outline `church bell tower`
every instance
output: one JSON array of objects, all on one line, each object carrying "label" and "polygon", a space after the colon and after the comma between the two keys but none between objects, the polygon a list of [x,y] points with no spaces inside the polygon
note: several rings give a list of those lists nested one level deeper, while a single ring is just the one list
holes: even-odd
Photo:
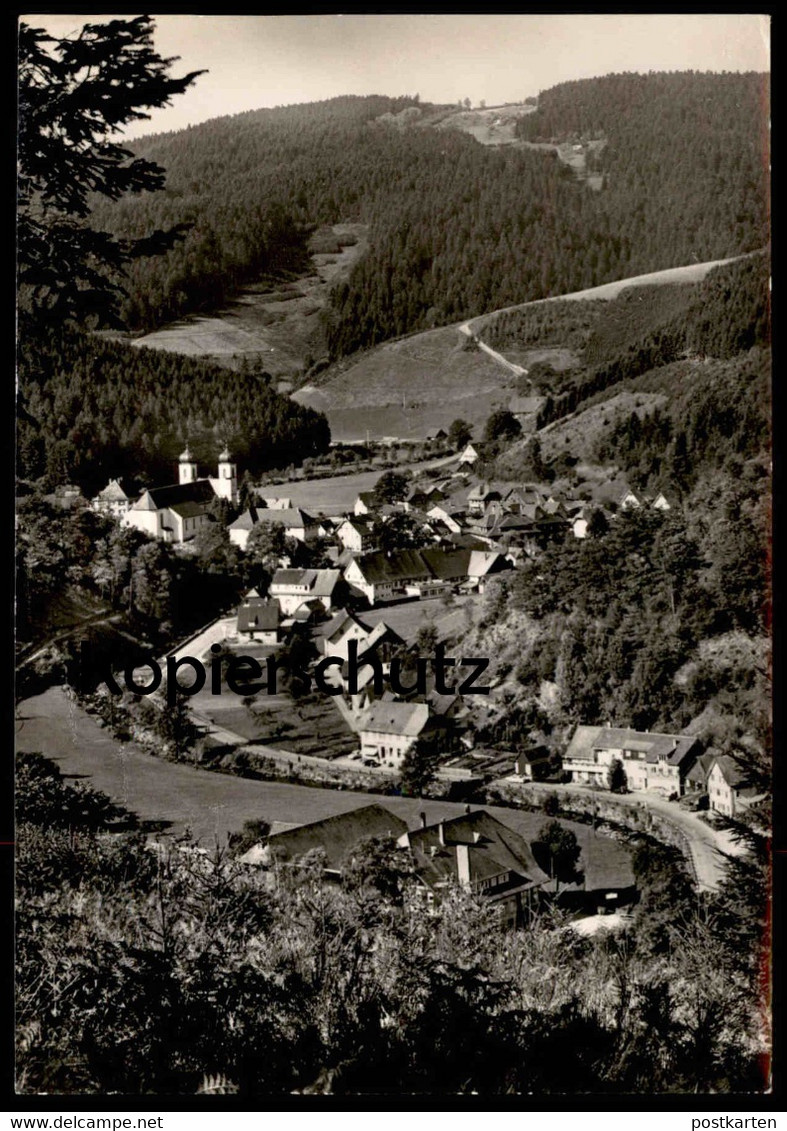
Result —
[{"label": "church bell tower", "polygon": [[214,484],[217,493],[220,497],[228,499],[233,503],[237,503],[238,494],[237,473],[237,466],[232,460],[229,452],[226,447],[219,456],[218,463],[218,477]]},{"label": "church bell tower", "polygon": [[187,445],[183,453],[179,456],[179,484],[185,484],[197,481],[197,463],[193,458]]}]

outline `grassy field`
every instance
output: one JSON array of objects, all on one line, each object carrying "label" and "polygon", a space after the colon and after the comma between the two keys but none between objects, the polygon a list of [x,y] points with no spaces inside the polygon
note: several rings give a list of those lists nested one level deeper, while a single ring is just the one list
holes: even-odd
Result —
[{"label": "grassy field", "polygon": [[367,246],[367,226],[359,224],[337,224],[330,230],[339,241],[345,235],[358,241],[332,254],[319,252],[312,255],[314,273],[306,277],[269,280],[248,286],[227,306],[211,315],[190,317],[133,340],[134,347],[158,349],[217,360],[224,364],[239,365],[244,358],[256,360],[276,378],[289,378],[301,375],[308,354],[318,358],[324,351],[324,335],[320,316],[332,283],[347,275]]},{"label": "grassy field", "polygon": [[[347,441],[386,436],[419,439],[461,417],[473,426],[477,437],[492,410],[507,406],[515,390],[515,377],[481,351],[463,348],[467,344],[456,325],[423,332],[381,345],[320,374],[318,381],[302,387],[293,395],[295,399],[327,414],[334,439]],[[636,276],[571,294],[505,308],[505,312],[536,311],[539,306],[565,299],[570,301],[597,300],[605,304],[626,289],[698,282],[721,260]],[[578,361],[571,342],[563,339],[536,343],[517,342],[516,352],[501,348],[506,358],[526,367],[540,357],[560,369],[570,368]],[[485,340],[484,327],[502,312],[498,311],[476,317],[468,323]],[[619,338],[624,328],[610,325],[610,337]],[[587,326],[581,336],[583,344],[590,331]]]},{"label": "grassy field", "polygon": [[[316,695],[297,702],[286,694],[268,695],[265,691],[258,694],[251,710],[247,709],[237,695],[226,691],[219,697],[202,691],[192,702],[201,715],[216,725],[241,736],[248,741],[274,746],[288,752],[332,758],[347,754],[358,748],[358,739],[328,696]],[[243,654],[251,654],[243,648]]]},{"label": "grassy field", "polygon": [[[292,481],[261,488],[263,495],[286,497],[291,499],[293,507],[301,507],[316,515],[327,515],[340,514],[351,510],[359,493],[372,490],[385,469],[381,469],[373,471],[361,472],[348,475]],[[430,466],[432,460],[425,463],[402,466],[401,471],[414,470]]]},{"label": "grassy field", "polygon": [[467,338],[453,326],[426,332],[380,346],[361,355],[338,372],[329,370],[320,377],[319,385],[305,386],[293,395],[296,400],[326,413],[334,439],[346,441],[365,439],[367,429],[371,439],[388,435],[419,440],[441,428],[447,429],[455,418],[462,417],[479,432],[493,408],[506,406],[514,390],[514,376],[481,351],[467,347]]}]

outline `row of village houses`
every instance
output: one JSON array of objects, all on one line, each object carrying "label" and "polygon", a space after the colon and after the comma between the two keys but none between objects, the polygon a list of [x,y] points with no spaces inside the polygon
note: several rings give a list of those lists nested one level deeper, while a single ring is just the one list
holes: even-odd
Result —
[{"label": "row of village houses", "polygon": [[[534,554],[553,538],[563,537],[568,526],[579,540],[586,537],[592,512],[646,506],[668,511],[670,504],[663,492],[647,499],[619,482],[600,486],[592,499],[556,497],[540,484],[513,485],[471,481],[468,462],[460,460],[452,473],[430,483],[413,485],[401,503],[381,505],[372,491],[359,494],[351,513],[315,517],[286,498],[261,496],[228,526],[230,542],[245,551],[251,532],[259,525],[281,527],[287,536],[309,546],[322,540],[332,545],[338,564],[345,565],[349,556],[377,551],[379,524],[401,510],[409,514],[425,536],[436,545],[503,552],[513,563],[523,554]],[[191,542],[212,520],[211,505],[217,497],[238,504],[237,467],[226,449],[220,454],[216,476],[200,477],[192,453],[186,448],[179,460],[179,482],[146,490],[135,500],[127,494],[119,480],[112,480],[92,501],[93,507],[157,539],[181,545]],[[421,562],[411,580],[402,576],[401,581],[427,581]],[[376,582],[379,592],[387,595],[392,580],[389,576]]]},{"label": "row of village houses", "polygon": [[[400,506],[379,507],[373,493],[359,494],[351,515],[316,519],[284,498],[264,498],[229,525],[229,538],[242,549],[256,523],[282,524],[289,536],[308,543],[334,534],[339,544],[335,551],[336,569],[277,569],[265,599],[253,590],[238,609],[238,636],[276,648],[291,622],[315,621],[318,652],[343,658],[344,666],[335,673],[343,695],[357,717],[362,755],[380,764],[396,768],[415,740],[433,731],[444,731],[462,713],[458,697],[438,694],[433,687],[415,701],[378,688],[375,664],[388,676],[392,657],[405,644],[384,621],[372,627],[336,603],[342,581],[345,593],[373,604],[404,598],[426,598],[456,592],[482,592],[489,579],[512,567],[516,554],[493,548],[501,532],[527,531],[530,538],[564,533],[568,522],[577,538],[586,536],[587,504],[547,497],[537,484],[515,487],[478,482],[470,486],[461,473],[431,484],[414,486]],[[629,787],[678,796],[688,791],[707,791],[711,807],[730,816],[747,800],[747,788],[731,759],[703,755],[693,738],[580,725],[565,754],[562,770],[575,782],[605,786],[613,759],[621,760]],[[209,520],[209,504],[217,497],[237,502],[237,469],[226,450],[220,455],[216,477],[198,478],[196,462],[187,449],[180,458],[178,484],[148,489],[133,503],[115,480],[94,500],[95,507],[156,537],[175,542],[188,542]],[[432,523],[436,544],[425,549],[384,552],[374,549],[371,518],[401,509]],[[618,507],[670,508],[663,493],[648,500],[625,488],[617,498]],[[523,757],[516,769],[520,777],[533,778],[540,768]],[[349,685],[349,651],[354,645],[362,668]],[[459,463],[465,467],[472,464],[467,449]]]},{"label": "row of village houses", "polygon": [[[329,682],[333,681],[356,722],[361,755],[374,764],[397,769],[416,740],[430,735],[445,743],[449,734],[460,734],[467,709],[460,695],[436,690],[433,671],[425,675],[423,687],[414,692],[407,678],[397,687],[391,683],[392,662],[407,652],[405,641],[383,620],[371,625],[364,623],[363,614],[338,608],[329,619],[317,619],[311,630],[319,658],[332,657],[338,662],[325,674]],[[753,799],[753,791],[731,756],[705,753],[696,737],[613,727],[579,725],[561,759],[564,780],[607,790],[614,761],[620,761],[628,790],[653,792],[668,798],[707,793],[710,808],[732,818]],[[317,603],[326,612],[332,608],[330,594],[341,578],[337,570],[278,570],[272,578],[269,599],[252,590],[238,609],[237,629],[239,638],[273,647],[280,643],[287,625],[305,620],[310,607],[301,603],[305,592],[323,592]],[[514,780],[529,781],[542,777],[547,769],[546,753],[519,756],[514,767]]]}]

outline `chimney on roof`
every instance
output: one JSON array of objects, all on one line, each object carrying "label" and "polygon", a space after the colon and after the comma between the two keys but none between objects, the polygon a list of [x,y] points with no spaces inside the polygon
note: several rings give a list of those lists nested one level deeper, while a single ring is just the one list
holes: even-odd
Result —
[{"label": "chimney on roof", "polygon": [[469,815],[471,812],[471,807],[469,803],[465,805],[465,813]]},{"label": "chimney on roof", "polygon": [[456,845],[457,875],[459,883],[466,887],[470,886],[470,875],[469,854],[468,845],[460,843]]},{"label": "chimney on roof", "polygon": [[422,829],[427,827],[427,820],[425,812],[421,811],[419,814]]},{"label": "chimney on roof", "polygon": [[676,750],[678,746],[678,740],[677,738],[673,738],[673,750]]},{"label": "chimney on roof", "polygon": [[440,820],[438,824],[438,833],[439,841],[440,845],[445,846],[445,834],[444,821]]}]

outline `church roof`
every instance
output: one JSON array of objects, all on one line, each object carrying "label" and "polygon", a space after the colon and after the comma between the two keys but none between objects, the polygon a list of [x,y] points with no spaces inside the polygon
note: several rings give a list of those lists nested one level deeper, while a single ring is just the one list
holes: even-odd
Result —
[{"label": "church roof", "polygon": [[184,451],[180,454],[179,459],[180,462],[192,462],[193,458],[188,446],[188,444]]},{"label": "church roof", "polygon": [[225,447],[220,454],[218,458],[219,462],[226,462],[231,461],[231,456],[228,449]]},{"label": "church roof", "polygon": [[215,496],[213,488],[208,480],[196,480],[189,483],[176,484],[148,489],[134,506],[132,510],[158,510],[182,505],[188,503],[202,504],[202,509],[206,509]]}]

